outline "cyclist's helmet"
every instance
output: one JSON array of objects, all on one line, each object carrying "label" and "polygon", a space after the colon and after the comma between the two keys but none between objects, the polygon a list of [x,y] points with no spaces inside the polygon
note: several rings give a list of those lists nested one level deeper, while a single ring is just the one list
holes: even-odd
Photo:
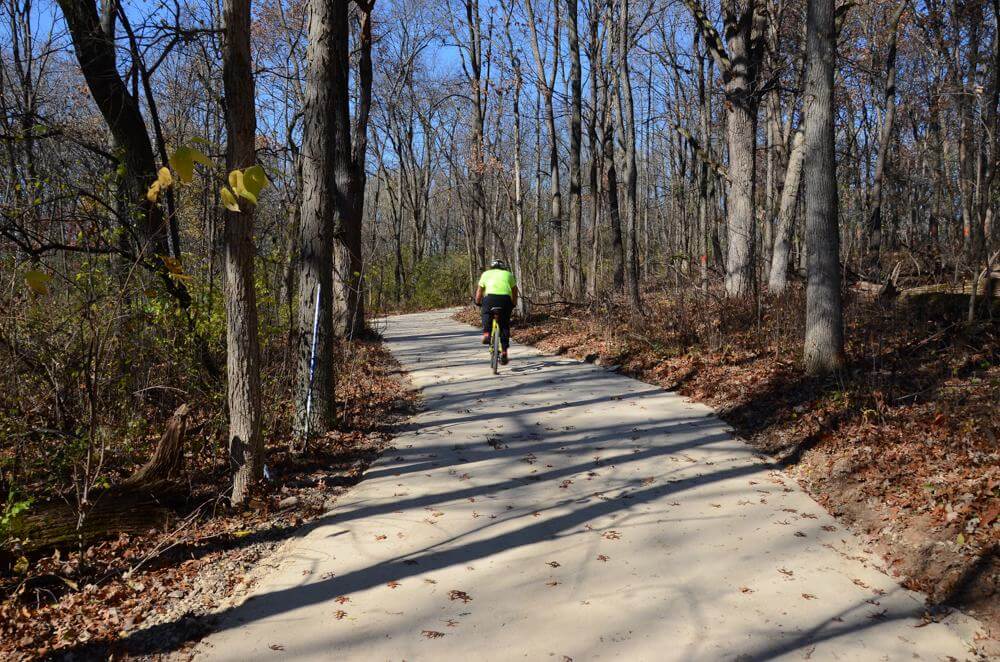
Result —
[{"label": "cyclist's helmet", "polygon": [[490,268],[493,269],[501,269],[505,270],[508,268],[506,263],[503,260],[497,259],[491,263]]}]

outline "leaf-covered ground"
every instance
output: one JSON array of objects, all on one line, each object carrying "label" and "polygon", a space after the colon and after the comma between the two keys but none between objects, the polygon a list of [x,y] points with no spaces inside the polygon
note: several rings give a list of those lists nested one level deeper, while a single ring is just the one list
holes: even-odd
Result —
[{"label": "leaf-covered ground", "polygon": [[[773,455],[817,500],[867,538],[874,549],[889,558],[893,572],[906,586],[927,592],[933,602],[962,606],[1000,634],[1000,443],[1000,322],[963,323],[959,312],[918,310],[892,303],[852,298],[846,307],[849,367],[841,376],[809,378],[800,367],[803,295],[797,290],[781,300],[739,304],[687,293],[680,297],[648,291],[641,316],[612,301],[593,306],[538,306],[529,321],[515,322],[513,338],[544,350],[598,363],[713,406],[752,445]],[[460,318],[474,324],[479,311],[466,310]]]},{"label": "leaf-covered ground", "polygon": [[[395,419],[412,409],[414,396],[407,388],[396,363],[379,342],[355,342],[349,351],[342,350],[337,385],[340,429],[314,443],[303,456],[289,454],[287,437],[270,437],[267,464],[270,477],[245,513],[228,512],[225,504],[226,474],[215,470],[215,453],[188,453],[188,471],[192,484],[189,506],[164,530],[152,530],[141,536],[122,536],[80,549],[55,551],[42,557],[17,559],[0,570],[0,658],[16,660],[39,659],[73,652],[77,659],[114,659],[142,653],[147,640],[151,647],[161,644],[143,637],[171,637],[173,631],[152,626],[176,622],[178,641],[188,641],[190,629],[206,628],[204,616],[218,610],[225,599],[250,587],[253,567],[296,529],[327,511],[382,449],[391,436]],[[219,440],[199,439],[189,445],[194,448],[214,447]]]}]

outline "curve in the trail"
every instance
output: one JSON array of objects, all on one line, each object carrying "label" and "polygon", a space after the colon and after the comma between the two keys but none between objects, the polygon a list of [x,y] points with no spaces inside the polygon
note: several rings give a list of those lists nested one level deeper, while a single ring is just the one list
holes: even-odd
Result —
[{"label": "curve in the trail", "polygon": [[451,319],[451,310],[388,318],[385,340],[423,395],[423,410],[329,515],[287,546],[248,601],[229,610],[198,651],[205,660],[291,659],[396,660],[625,659],[629,660],[808,659],[966,659],[977,622],[956,613],[942,623],[924,621],[923,597],[897,586],[847,532],[793,482],[735,437],[708,408],[604,369],[514,345],[511,364],[494,377],[476,331]]}]

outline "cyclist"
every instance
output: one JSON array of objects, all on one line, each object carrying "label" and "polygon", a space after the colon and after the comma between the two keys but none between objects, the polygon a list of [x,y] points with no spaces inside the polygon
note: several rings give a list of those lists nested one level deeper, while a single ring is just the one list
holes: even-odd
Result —
[{"label": "cyclist", "polygon": [[502,351],[499,362],[505,366],[508,362],[508,352],[510,341],[510,324],[511,314],[517,303],[519,293],[515,278],[503,260],[493,260],[489,269],[483,272],[479,281],[475,297],[476,305],[481,306],[483,331],[482,344],[489,345],[492,326],[491,308],[500,308],[499,322]]}]

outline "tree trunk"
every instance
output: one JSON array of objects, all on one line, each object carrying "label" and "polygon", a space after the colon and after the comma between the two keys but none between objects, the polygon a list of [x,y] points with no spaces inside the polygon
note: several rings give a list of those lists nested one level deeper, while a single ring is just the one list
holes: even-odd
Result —
[{"label": "tree trunk", "polygon": [[725,4],[727,43],[731,63],[725,85],[729,158],[727,208],[727,250],[725,283],[727,295],[734,297],[744,297],[752,293],[755,279],[756,240],[755,219],[757,101],[754,89],[757,76],[757,66],[752,44],[755,3],[751,0],[728,0]]},{"label": "tree trunk", "polygon": [[618,122],[618,128],[624,148],[626,235],[628,243],[626,254],[626,290],[630,306],[636,310],[640,307],[638,273],[638,233],[636,139],[633,98],[630,79],[629,54],[631,43],[629,31],[629,0],[621,0],[621,4],[617,34],[618,40],[617,48],[618,60],[615,70],[616,84],[616,115]]},{"label": "tree trunk", "polygon": [[783,293],[787,286],[789,261],[794,218],[802,171],[805,142],[801,127],[794,136],[792,149],[786,169],[783,190],[780,198],[778,216],[775,230],[768,284],[769,292],[776,295]]},{"label": "tree trunk", "polygon": [[472,145],[469,170],[469,176],[472,181],[476,265],[473,273],[479,273],[486,268],[486,231],[487,217],[484,185],[485,157],[484,132],[485,115],[482,70],[483,60],[479,5],[479,0],[463,0],[466,13],[466,25],[468,32],[468,43],[464,45],[469,65],[467,72],[468,82],[472,92]]},{"label": "tree trunk", "polygon": [[600,17],[600,9],[597,3],[590,4],[588,54],[589,66],[591,114],[588,121],[589,169],[589,185],[591,201],[591,264],[587,286],[587,297],[595,298],[599,290],[599,232],[601,197],[599,189],[599,156],[602,149],[598,139],[597,127],[598,117],[598,98],[599,70],[601,61],[599,33]]},{"label": "tree trunk", "polygon": [[[707,294],[709,282],[708,275],[708,245],[709,177],[708,164],[705,158],[700,158],[698,166],[698,239],[700,288],[703,294]],[[710,133],[711,96],[710,92],[711,76],[711,67],[706,77],[706,61],[697,30],[695,40],[697,50],[698,72],[699,127],[701,144],[706,156],[711,156]]]},{"label": "tree trunk", "polygon": [[[366,326],[364,300],[365,265],[363,260],[362,243],[367,177],[366,173],[367,137],[371,107],[373,76],[372,65],[372,16],[375,0],[355,3],[359,6],[359,49],[358,79],[359,97],[357,102],[353,134],[347,133],[349,144],[339,147],[350,156],[348,193],[342,214],[343,230],[340,234],[342,247],[340,251],[342,268],[338,270],[344,306],[342,330],[349,338],[364,333]],[[346,49],[342,55],[343,85],[347,86],[349,62]],[[348,114],[343,120],[349,123],[349,112],[345,98],[340,112]]]},{"label": "tree trunk", "polygon": [[835,147],[834,77],[836,50],[836,36],[834,0],[808,0],[807,19],[807,72],[805,86],[806,110],[804,179],[806,190],[806,229],[808,260],[807,268],[808,280],[804,357],[806,370],[812,374],[840,370],[845,362],[840,281],[838,211]]},{"label": "tree trunk", "polygon": [[538,83],[545,100],[546,125],[549,133],[549,162],[551,195],[550,206],[552,233],[552,275],[553,279],[552,288],[554,292],[562,292],[564,285],[564,268],[562,254],[562,205],[558,149],[558,136],[556,129],[553,98],[555,81],[559,68],[561,36],[560,25],[559,2],[555,2],[553,6],[555,15],[553,23],[554,47],[551,80],[547,76],[544,61],[541,56],[532,0],[525,0],[525,7],[528,18],[528,25],[531,36],[531,46],[535,61]]},{"label": "tree trunk", "polygon": [[140,210],[138,226],[140,240],[139,253],[147,256],[170,255],[167,228],[162,212],[158,205],[147,200],[146,195],[148,188],[157,177],[157,168],[150,138],[137,99],[130,94],[117,70],[114,39],[102,27],[94,0],[59,0],[72,40],[76,56],[92,96],[107,124],[117,147],[122,150],[125,186],[130,200]]},{"label": "tree trunk", "polygon": [[[229,448],[231,467],[234,472],[232,504],[244,503],[253,484],[262,475],[264,450],[261,431],[260,388],[260,369],[256,297],[254,276],[253,207],[247,200],[240,199],[241,212],[227,211],[225,217],[225,245],[228,401],[229,409]],[[227,148],[227,168],[231,170],[247,168],[255,163],[255,90],[250,45],[250,0],[225,0],[223,7],[225,34],[223,56],[223,74],[226,104]]]},{"label": "tree trunk", "polygon": [[582,249],[581,227],[582,223],[581,178],[582,104],[581,64],[578,27],[578,0],[568,0],[567,20],[570,55],[570,79],[571,97],[569,131],[570,160],[569,169],[570,173],[569,202],[570,220],[569,237],[570,244],[568,289],[573,299],[578,300],[583,297]]},{"label": "tree trunk", "polygon": [[868,264],[876,267],[882,247],[882,192],[885,168],[892,137],[896,112],[896,66],[898,30],[902,15],[909,2],[902,1],[892,15],[887,31],[888,37],[887,51],[885,67],[886,75],[884,98],[885,109],[879,136],[879,144],[872,186],[869,196],[869,215],[867,231],[868,239]]},{"label": "tree trunk", "polygon": [[605,125],[604,136],[604,159],[606,167],[606,181],[607,203],[612,246],[612,284],[615,292],[623,292],[625,287],[625,256],[619,203],[617,173],[615,162],[613,129],[611,124],[608,120]]},{"label": "tree trunk", "polygon": [[[338,100],[336,60],[342,49],[337,42],[346,39],[347,0],[311,0],[307,53],[308,69],[303,112],[303,190],[299,248],[298,348],[295,402],[296,410],[294,429],[299,437],[318,436],[332,429],[334,422],[332,285],[335,200],[335,185],[337,154],[335,117],[339,111]],[[319,310],[315,336],[313,329],[318,296]],[[310,360],[314,345],[315,349],[314,369]]]}]

